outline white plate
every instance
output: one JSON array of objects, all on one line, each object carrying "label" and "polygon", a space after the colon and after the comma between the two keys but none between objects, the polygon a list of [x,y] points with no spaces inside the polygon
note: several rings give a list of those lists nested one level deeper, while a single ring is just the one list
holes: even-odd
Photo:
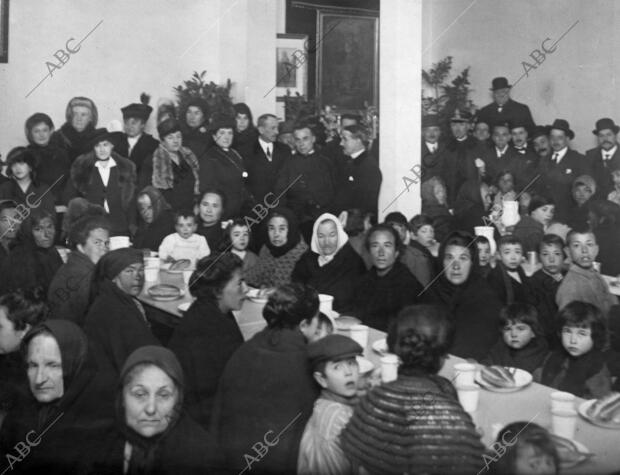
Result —
[{"label": "white plate", "polygon": [[481,370],[476,370],[475,381],[484,388],[492,392],[505,393],[515,392],[520,390],[524,388],[530,384],[533,380],[532,375],[528,372],[521,369],[511,368],[507,367],[506,369],[515,369],[514,378],[516,383],[515,387],[506,388],[502,388],[494,386],[484,381],[481,376]]},{"label": "white plate", "polygon": [[164,297],[156,296],[151,295],[147,289],[147,295],[152,299],[156,301],[161,301],[161,302],[177,300],[181,298],[185,295],[185,291],[183,289],[179,289],[181,293],[177,296]]},{"label": "white plate", "polygon": [[185,302],[177,306],[177,308],[178,310],[183,313],[187,311],[193,302]]},{"label": "white plate", "polygon": [[372,362],[364,357],[360,356],[356,356],[356,359],[358,363],[359,369],[359,374],[364,374],[369,372],[373,370],[375,366]]},{"label": "white plate", "polygon": [[591,423],[600,427],[612,429],[620,430],[620,424],[612,422],[607,422],[601,421],[591,417],[587,413],[587,411],[591,405],[595,403],[597,399],[590,399],[592,400],[585,401],[578,406],[578,413],[585,419]]},{"label": "white plate", "polygon": [[251,289],[247,291],[246,295],[252,302],[262,304],[266,304],[267,300],[268,300],[268,296],[263,296],[265,295],[259,296],[260,290],[260,289]]},{"label": "white plate", "polygon": [[[588,459],[594,455],[590,451],[585,445],[576,440],[572,439],[566,439],[571,441],[576,447],[582,455],[579,458],[572,461],[563,461],[560,455],[562,451],[558,449],[558,454],[560,457],[560,469],[566,469],[574,467],[580,464]],[[557,443],[555,447],[558,447]]]},{"label": "white plate", "polygon": [[379,339],[372,343],[372,349],[377,353],[383,356],[389,353],[387,342],[385,338],[383,339]]}]

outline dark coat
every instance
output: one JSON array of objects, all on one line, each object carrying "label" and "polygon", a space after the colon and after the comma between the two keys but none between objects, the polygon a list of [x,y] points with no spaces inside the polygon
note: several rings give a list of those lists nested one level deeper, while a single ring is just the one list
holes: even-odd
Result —
[{"label": "dark coat", "polygon": [[331,208],[332,214],[339,215],[343,210],[359,209],[363,212],[371,212],[377,214],[378,198],[382,180],[382,175],[376,160],[368,151],[365,151],[355,159],[348,157],[344,161],[340,162],[336,171],[336,185],[335,194]]},{"label": "dark coat", "polygon": [[599,251],[597,259],[601,264],[601,274],[616,276],[620,275],[620,224],[614,225],[600,225],[593,230],[596,237],[596,241],[599,247]]},{"label": "dark coat", "polygon": [[485,365],[497,365],[507,367],[513,367],[521,369],[531,373],[542,367],[543,363],[549,352],[547,341],[544,337],[537,337],[532,340],[523,348],[516,350],[510,347],[504,342],[502,338],[492,347],[487,357],[480,362]]},{"label": "dark coat", "polygon": [[228,361],[235,351],[240,347],[244,340],[234,317],[232,313],[223,314],[215,302],[200,299],[194,302],[184,315],[179,324],[175,329],[168,346],[176,355],[183,369],[185,380],[185,406],[192,417],[205,428],[209,427],[213,402],[220,377]]},{"label": "dark coat", "polygon": [[454,138],[447,143],[444,161],[442,178],[445,184],[448,197],[448,206],[452,208],[456,205],[458,191],[465,182],[471,180],[478,180],[479,174],[478,170],[475,165],[475,159],[480,158],[482,152],[479,144],[477,140],[470,136],[465,141],[458,141]]},{"label": "dark coat", "polygon": [[212,254],[219,251],[226,240],[226,234],[225,230],[221,227],[221,222],[218,222],[213,225],[209,226],[205,226],[199,219],[198,227],[196,233],[202,236],[204,236],[207,241],[207,243]]},{"label": "dark coat", "polygon": [[29,242],[17,242],[0,268],[0,293],[2,294],[18,290],[28,289],[37,286],[41,287],[46,294],[48,288],[57,270],[62,266],[63,262],[57,250],[53,247],[47,249],[41,248]]},{"label": "dark coat", "polygon": [[439,142],[437,148],[434,153],[431,153],[423,139],[422,138],[421,153],[421,169],[422,167],[421,181],[425,181],[435,176],[442,177],[444,174],[446,148],[444,143]]},{"label": "dark coat", "polygon": [[145,223],[141,218],[132,242],[134,248],[141,249],[148,249],[157,252],[161,243],[166,236],[175,232],[174,216],[172,210],[162,210],[159,216],[150,224]]},{"label": "dark coat", "polygon": [[11,180],[0,184],[0,200],[12,200],[24,206],[29,209],[40,208],[48,212],[53,216],[56,216],[55,205],[55,197],[52,190],[49,185],[42,183],[35,184],[33,181],[25,193],[22,190],[15,180]]},{"label": "dark coat", "polygon": [[449,352],[463,358],[473,358],[477,360],[484,358],[496,342],[498,338],[499,313],[502,304],[485,279],[473,274],[464,284],[457,286],[451,283],[443,276],[430,286],[422,296],[425,303],[442,305],[453,319],[454,329],[454,340]]},{"label": "dark coat", "polygon": [[501,302],[505,305],[517,302],[522,303],[530,303],[534,304],[532,293],[528,278],[520,266],[516,269],[522,283],[520,283],[508,275],[507,270],[501,261],[488,273],[487,280],[490,286],[494,291]]},{"label": "dark coat", "polygon": [[227,467],[237,472],[248,466],[244,454],[255,457],[252,446],[266,437],[270,441],[283,430],[278,443],[272,446],[260,461],[250,466],[253,473],[288,474],[296,472],[300,440],[307,422],[313,411],[313,404],[319,393],[318,386],[312,378],[304,337],[298,329],[265,329],[246,342],[236,351],[228,362],[220,380],[212,420],[213,433],[225,456]]},{"label": "dark coat", "polygon": [[510,148],[517,158],[517,163],[515,181],[515,186],[518,191],[526,190],[531,194],[535,187],[540,164],[540,157],[533,151],[527,148],[524,150],[520,151],[514,147]]},{"label": "dark coat", "polygon": [[316,220],[320,215],[326,212],[333,201],[336,190],[335,172],[328,158],[315,152],[306,156],[297,153],[285,163],[280,171],[275,187],[275,194],[280,197],[280,205],[288,207],[295,215],[300,223]]},{"label": "dark coat", "polygon": [[377,270],[373,267],[362,276],[356,284],[354,298],[350,309],[353,315],[361,320],[364,324],[381,331],[386,331],[390,322],[404,306],[419,302],[419,295],[422,291],[422,286],[403,264],[397,261],[389,272],[381,277],[377,275]]},{"label": "dark coat", "polygon": [[558,311],[558,307],[556,303],[556,294],[561,282],[556,280],[541,269],[531,275],[530,282],[536,304],[535,305],[538,311],[538,318],[548,341],[550,348],[554,349],[560,344],[556,322],[556,316]]},{"label": "dark coat", "polygon": [[527,105],[509,99],[503,107],[501,113],[499,111],[497,103],[493,102],[483,107],[478,113],[478,120],[491,125],[501,122],[516,122],[523,123],[528,130],[532,130],[535,125],[529,108]]},{"label": "dark coat", "polygon": [[595,198],[603,199],[607,199],[608,194],[614,189],[613,181],[611,173],[614,169],[620,168],[620,145],[617,149],[613,156],[607,162],[603,160],[602,149],[601,146],[588,150],[585,155],[591,175],[594,179],[597,185],[597,189],[595,194]]},{"label": "dark coat", "polygon": [[36,164],[34,170],[37,182],[53,186],[50,192],[54,197],[55,205],[66,205],[67,201],[66,190],[65,189],[70,176],[70,170],[71,162],[68,154],[66,150],[53,144],[43,147],[34,144],[30,144],[27,149],[36,157]]},{"label": "dark coat", "polygon": [[18,350],[10,353],[0,354],[0,413],[9,412],[13,410],[25,401],[27,401],[30,396],[29,382],[27,376],[27,370],[22,351]]},{"label": "dark coat", "polygon": [[350,244],[346,243],[336,254],[332,260],[321,268],[318,264],[318,254],[308,250],[300,259],[295,266],[291,279],[314,287],[318,292],[334,296],[333,309],[337,311],[344,308],[350,308],[353,304],[355,282],[367,271],[363,261]]},{"label": "dark coat", "polygon": [[523,252],[526,253],[532,251],[538,252],[539,245],[545,233],[543,224],[537,221],[528,215],[523,215],[518,223],[514,227],[512,234],[520,239],[523,245]]},{"label": "dark coat", "polygon": [[197,128],[190,128],[183,125],[182,130],[183,146],[190,149],[199,160],[204,156],[208,149],[214,145],[214,143],[211,135],[208,131],[206,126],[202,126]]},{"label": "dark coat", "polygon": [[557,221],[564,223],[569,219],[569,211],[572,204],[572,185],[574,180],[581,175],[589,173],[589,169],[588,164],[584,156],[577,152],[569,149],[559,164],[552,162],[553,152],[549,158],[541,160],[539,172],[541,176],[536,184],[539,192],[553,199],[555,203],[555,211],[554,216]]},{"label": "dark coat", "polygon": [[130,154],[129,153],[129,143],[127,134],[123,133],[118,133],[114,140],[114,151],[123,157],[127,158],[133,162],[136,168],[136,173],[140,175],[142,165],[145,160],[152,156],[153,153],[159,145],[159,141],[149,134],[143,133],[137,141]]},{"label": "dark coat", "polygon": [[249,158],[254,154],[255,146],[259,135],[258,131],[254,126],[250,125],[246,130],[239,132],[235,130],[232,146],[243,157],[244,161]]},{"label": "dark coat", "polygon": [[[275,193],[275,188],[278,177],[283,167],[291,158],[291,152],[288,146],[279,142],[274,142],[272,152],[272,161],[268,160],[257,138],[247,155],[243,155],[245,167],[248,173],[247,185],[252,195],[261,203],[269,193]],[[269,197],[271,202],[274,197]]]},{"label": "dark coat", "polygon": [[[154,464],[158,469],[148,475],[175,475],[179,474],[196,475],[207,475],[218,472],[212,468],[218,465],[219,459],[212,436],[203,429],[189,416],[182,414],[174,426],[159,443]],[[94,449],[86,455],[89,475],[123,475],[124,452],[126,439],[120,431],[116,431],[103,440],[98,441]]]},{"label": "dark coat", "polygon": [[240,217],[249,213],[254,204],[254,199],[246,187],[246,178],[242,175],[247,174],[242,158],[234,149],[226,151],[214,144],[199,160],[199,171],[201,192],[209,188],[221,189],[226,194],[226,202],[222,218],[225,220],[236,217]]},{"label": "dark coat", "polygon": [[68,156],[71,164],[75,161],[77,157],[92,151],[92,141],[96,135],[94,126],[90,125],[82,132],[77,132],[70,123],[65,123],[57,130],[52,135],[50,142],[54,146],[62,148],[67,151]]},{"label": "dark coat", "polygon": [[82,328],[89,304],[92,280],[95,268],[93,263],[85,254],[75,249],[69,255],[66,263],[60,267],[51,282],[48,292],[48,300],[52,318],[71,320]]},{"label": "dark coat", "polygon": [[512,148],[508,146],[501,157],[498,157],[498,149],[494,146],[491,148],[485,149],[479,156],[485,163],[485,175],[492,183],[496,183],[500,173],[504,171],[511,171],[515,179],[519,175],[520,159],[519,154]]}]

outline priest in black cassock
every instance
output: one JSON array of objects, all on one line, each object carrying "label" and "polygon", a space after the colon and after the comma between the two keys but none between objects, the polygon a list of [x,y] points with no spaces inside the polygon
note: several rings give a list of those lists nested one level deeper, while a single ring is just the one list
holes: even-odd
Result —
[{"label": "priest in black cassock", "polygon": [[150,97],[143,93],[141,96],[141,103],[133,103],[126,106],[121,109],[123,115],[124,127],[124,133],[117,132],[113,134],[112,140],[114,144],[114,151],[120,155],[130,159],[136,166],[137,173],[139,173],[143,162],[145,158],[150,157],[158,146],[159,142],[152,136],[144,132],[146,124],[153,109],[148,104]]},{"label": "priest in black cassock", "polygon": [[524,123],[530,133],[535,125],[530,110],[528,106],[514,101],[510,98],[510,90],[512,87],[505,77],[497,77],[492,80],[492,92],[494,101],[481,109],[478,114],[478,119],[488,124],[505,123]]}]

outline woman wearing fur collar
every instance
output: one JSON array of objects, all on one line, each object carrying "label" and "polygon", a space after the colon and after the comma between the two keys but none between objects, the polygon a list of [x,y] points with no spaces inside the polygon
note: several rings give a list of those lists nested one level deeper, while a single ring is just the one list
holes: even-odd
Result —
[{"label": "woman wearing fur collar", "polygon": [[199,167],[197,158],[191,150],[183,146],[183,138],[179,122],[172,118],[168,118],[158,124],[158,132],[161,142],[159,146],[155,151],[151,159],[146,159],[142,165],[139,182],[141,189],[147,186],[152,186],[160,190],[168,204],[175,210],[186,209],[192,209],[199,194],[199,177],[198,173]]},{"label": "woman wearing fur collar", "polygon": [[111,235],[129,235],[130,229],[135,228],[135,197],[137,176],[135,165],[128,159],[120,156],[112,151],[113,146],[110,140],[110,133],[105,129],[98,129],[91,143],[91,151],[77,158],[71,169],[71,184],[75,191],[75,196],[80,196],[95,204],[102,206],[108,214],[111,225]]}]

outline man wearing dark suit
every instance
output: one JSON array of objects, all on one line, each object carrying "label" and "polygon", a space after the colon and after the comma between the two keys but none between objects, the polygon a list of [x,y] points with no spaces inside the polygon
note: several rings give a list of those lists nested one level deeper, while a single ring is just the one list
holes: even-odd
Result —
[{"label": "man wearing dark suit", "polygon": [[439,142],[441,131],[438,116],[434,114],[429,114],[422,117],[422,127],[421,164],[422,172],[421,177],[421,181],[425,181],[435,176],[442,177],[444,163],[445,145]]},{"label": "man wearing dark suit", "polygon": [[346,158],[341,146],[342,132],[346,127],[360,124],[361,118],[356,114],[343,114],[340,118],[340,124],[336,135],[332,139],[328,141],[322,149],[322,154],[333,160],[334,164]]},{"label": "man wearing dark suit", "polygon": [[620,167],[620,151],[618,146],[617,135],[620,129],[611,118],[604,118],[597,121],[593,132],[597,137],[599,146],[586,152],[586,158],[591,171],[591,176],[596,180],[597,189],[595,197],[601,199],[607,199],[608,194],[614,189],[612,177],[612,171]]},{"label": "man wearing dark suit", "polygon": [[528,130],[532,130],[535,124],[528,106],[514,101],[510,97],[510,91],[511,87],[505,77],[497,77],[492,80],[492,90],[494,101],[481,109],[478,114],[478,118],[482,121],[488,124],[494,124],[500,122],[517,122],[524,123]]},{"label": "man wearing dark suit", "polygon": [[247,185],[252,195],[261,203],[268,193],[273,193],[278,176],[284,164],[290,160],[291,154],[289,147],[283,143],[277,142],[278,132],[278,122],[276,116],[271,114],[262,114],[257,121],[257,125],[259,136],[253,146],[251,154],[244,158],[244,164],[248,174]]},{"label": "man wearing dark suit", "polygon": [[565,119],[556,119],[550,129],[550,142],[552,150],[552,157],[541,160],[540,171],[540,190],[555,201],[555,220],[566,223],[568,220],[572,203],[572,196],[571,191],[574,179],[581,175],[588,174],[589,168],[585,156],[569,148],[569,141],[576,136]]},{"label": "man wearing dark suit", "polygon": [[470,125],[471,115],[466,111],[461,111],[457,109],[454,113],[450,120],[450,125],[453,137],[446,145],[446,149],[442,177],[446,185],[448,197],[448,205],[450,208],[454,207],[458,192],[463,183],[468,180],[476,179],[482,174],[479,170],[483,167],[483,162],[480,158],[482,154],[478,141],[473,137],[468,135]]},{"label": "man wearing dark suit", "polygon": [[378,199],[382,179],[382,175],[376,160],[367,149],[369,138],[368,132],[361,126],[348,126],[342,132],[342,139],[341,144],[346,158],[339,163],[336,173],[336,187],[335,196],[331,208],[336,215],[345,210],[360,209],[362,213],[371,212],[377,215]]},{"label": "man wearing dark suit", "polygon": [[528,131],[525,122],[515,122],[510,125],[510,131],[512,142],[511,150],[517,159],[516,174],[515,178],[517,190],[520,191],[526,187],[531,193],[531,188],[535,183],[536,177],[538,173],[539,161],[539,157],[532,149],[528,147]]},{"label": "man wearing dark suit", "polygon": [[485,148],[480,151],[480,159],[481,157],[485,165],[481,169],[481,175],[487,178],[490,182],[495,184],[501,172],[508,171],[512,173],[515,180],[518,174],[518,167],[519,165],[517,153],[509,144],[510,138],[510,127],[508,123],[495,123],[492,128],[492,134],[491,139],[493,144],[492,148]]},{"label": "man wearing dark suit", "polygon": [[139,174],[144,159],[151,156],[160,143],[150,135],[144,132],[146,123],[153,109],[148,104],[148,97],[144,93],[141,97],[142,103],[133,103],[121,109],[123,115],[124,125],[124,133],[113,133],[112,141],[114,145],[114,151],[120,155],[129,159],[135,164],[137,173]]}]

